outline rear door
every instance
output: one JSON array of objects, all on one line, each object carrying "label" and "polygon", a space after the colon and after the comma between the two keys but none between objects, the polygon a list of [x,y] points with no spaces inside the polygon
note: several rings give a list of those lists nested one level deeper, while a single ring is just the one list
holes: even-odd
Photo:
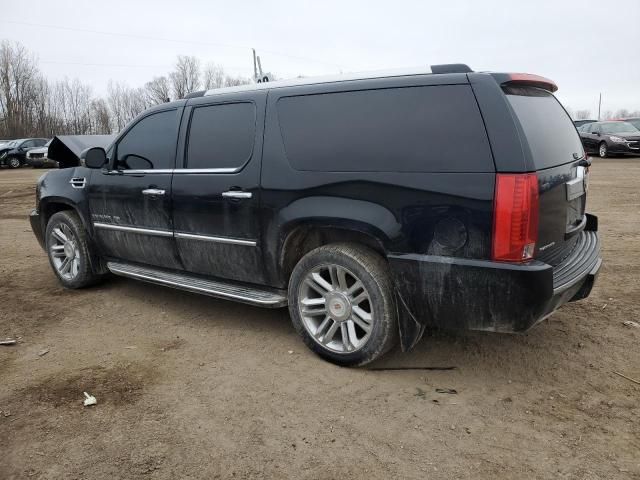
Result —
[{"label": "rear door", "polygon": [[172,188],[173,218],[177,250],[185,270],[193,273],[252,283],[264,283],[264,271],[260,246],[259,184],[266,92],[249,91],[235,94],[205,97],[190,100],[181,131],[180,161],[182,168],[176,169]]},{"label": "rear door", "polygon": [[524,86],[504,86],[503,90],[519,124],[519,130],[526,140],[523,144],[528,168],[537,172],[539,184],[539,226],[535,257],[552,265],[558,264],[569,254],[577,239],[577,234],[583,230],[586,223],[585,209],[588,178],[588,169],[583,146],[570,117],[552,93],[541,88]]}]

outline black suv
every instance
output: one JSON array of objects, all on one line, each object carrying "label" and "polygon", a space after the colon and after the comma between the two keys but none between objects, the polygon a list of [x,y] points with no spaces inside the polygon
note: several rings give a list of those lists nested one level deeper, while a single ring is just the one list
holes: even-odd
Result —
[{"label": "black suv", "polygon": [[342,365],[363,365],[381,356],[399,340],[404,351],[414,346],[428,326],[522,333],[565,303],[588,296],[601,263],[596,217],[584,213],[589,165],[572,121],[552,93],[558,88],[546,78],[523,74],[475,73],[463,65],[441,65],[425,71],[272,82],[200,92],[146,111],[125,128],[107,150],[92,148],[82,152],[83,166],[49,172],[37,184],[37,207],[31,214],[31,225],[62,285],[73,289],[93,284],[107,272],[263,307],[288,307],[294,325],[307,345],[322,357]]},{"label": "black suv", "polygon": [[4,144],[0,145],[0,165],[6,165],[12,168],[18,168],[26,163],[26,156],[27,152],[33,149],[42,147],[47,143],[48,139],[36,138],[29,138],[25,139],[14,140]]}]

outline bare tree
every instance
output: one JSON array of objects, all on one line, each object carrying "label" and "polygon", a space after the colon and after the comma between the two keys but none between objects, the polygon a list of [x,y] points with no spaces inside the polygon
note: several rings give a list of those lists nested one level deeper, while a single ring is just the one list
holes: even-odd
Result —
[{"label": "bare tree", "polygon": [[209,63],[204,71],[204,88],[207,90],[218,88],[225,86],[225,76],[224,69],[219,65],[213,63]]},{"label": "bare tree", "polygon": [[200,88],[202,84],[208,89],[252,83],[252,79],[226,74],[222,66],[210,62],[201,73],[199,60],[192,56],[179,56],[174,70],[167,76],[155,77],[141,88],[132,88],[123,83],[109,82],[105,97],[95,97],[91,87],[77,79],[65,79],[53,82],[46,79],[39,70],[36,60],[23,45],[5,40],[0,43],[0,138],[17,138],[29,136],[51,137],[57,134],[92,134],[105,133],[122,130],[134,117],[152,105],[163,103],[170,97],[180,98]]},{"label": "bare tree", "polygon": [[578,120],[590,119],[591,117],[591,111],[586,109],[582,110],[577,110],[575,113],[575,119]]},{"label": "bare tree", "polygon": [[104,99],[100,98],[92,101],[90,106],[92,129],[91,134],[106,134],[111,133],[112,129],[111,114],[107,103]]},{"label": "bare tree", "polygon": [[620,119],[627,118],[631,116],[629,110],[625,109],[620,109],[616,111],[614,117]]},{"label": "bare tree", "polygon": [[201,84],[200,79],[200,62],[196,57],[192,56],[179,55],[174,71],[169,74],[174,96],[177,99],[185,98],[186,95],[199,89]]},{"label": "bare tree", "polygon": [[242,77],[236,77],[227,75],[226,77],[225,75],[225,86],[238,86],[247,84],[252,83],[251,79]]},{"label": "bare tree", "polygon": [[4,39],[0,45],[0,114],[2,118],[2,133],[3,137],[16,138],[31,133],[31,127],[29,123],[29,112],[35,99],[33,95],[34,85],[38,78],[38,71],[35,59],[29,53],[25,47],[17,43],[13,44]]},{"label": "bare tree", "polygon": [[150,81],[145,84],[146,95],[149,102],[154,105],[163,103],[169,101],[170,95],[170,89],[171,89],[169,81],[166,76],[162,76],[158,77],[155,77]]}]

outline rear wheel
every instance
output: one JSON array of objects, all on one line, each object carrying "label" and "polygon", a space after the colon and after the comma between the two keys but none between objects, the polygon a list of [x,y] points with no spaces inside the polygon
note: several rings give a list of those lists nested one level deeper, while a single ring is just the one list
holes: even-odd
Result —
[{"label": "rear wheel", "polygon": [[47,225],[45,237],[47,254],[51,265],[60,282],[64,287],[73,289],[82,288],[96,283],[102,276],[94,273],[92,269],[90,245],[87,240],[86,232],[78,215],[72,211],[62,211],[53,215]]},{"label": "rear wheel", "polygon": [[8,165],[12,168],[20,168],[22,164],[19,158],[15,157],[12,157],[8,159]]},{"label": "rear wheel", "polygon": [[608,148],[606,143],[605,142],[601,142],[599,146],[598,152],[600,157],[602,158],[606,158],[608,155]]},{"label": "rear wheel", "polygon": [[343,366],[360,366],[375,360],[392,348],[397,340],[397,323],[392,286],[387,264],[377,253],[365,247],[348,244],[334,244],[317,248],[303,257],[294,269],[289,284],[289,309],[294,326],[308,347],[324,359]]}]

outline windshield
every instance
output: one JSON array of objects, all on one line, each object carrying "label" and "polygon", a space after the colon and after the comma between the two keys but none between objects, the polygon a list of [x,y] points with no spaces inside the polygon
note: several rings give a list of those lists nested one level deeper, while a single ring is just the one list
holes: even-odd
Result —
[{"label": "windshield", "polygon": [[635,127],[640,130],[640,119],[629,119],[631,120],[627,120],[626,123],[630,123],[631,124]]},{"label": "windshield", "polygon": [[617,133],[633,133],[638,132],[638,129],[630,123],[626,122],[609,122],[607,123],[602,123],[601,126],[602,132],[606,134]]}]

